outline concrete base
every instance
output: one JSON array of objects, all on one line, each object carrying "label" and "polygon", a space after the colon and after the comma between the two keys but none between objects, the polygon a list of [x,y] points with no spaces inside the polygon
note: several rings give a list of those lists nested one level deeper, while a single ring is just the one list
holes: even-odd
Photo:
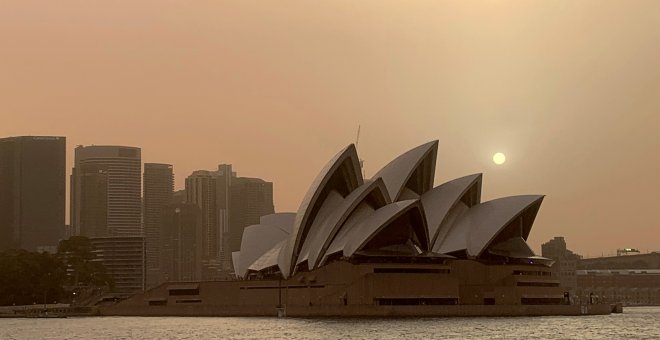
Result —
[{"label": "concrete base", "polygon": [[238,317],[263,316],[312,317],[449,317],[482,316],[486,317],[507,316],[567,316],[590,315],[609,315],[612,311],[612,306],[608,304],[590,305],[496,305],[492,306],[482,305],[426,306],[383,306],[361,305],[339,306],[287,306],[284,313],[275,306],[154,306],[146,307],[110,306],[100,308],[100,315],[107,316],[215,316]]}]

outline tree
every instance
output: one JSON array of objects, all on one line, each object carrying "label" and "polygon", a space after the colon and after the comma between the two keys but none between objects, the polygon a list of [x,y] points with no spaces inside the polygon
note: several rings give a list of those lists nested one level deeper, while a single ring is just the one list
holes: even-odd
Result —
[{"label": "tree", "polygon": [[0,253],[0,305],[21,305],[39,303],[51,303],[61,300],[64,295],[63,285],[66,274],[64,265],[56,256],[46,253],[39,253],[22,250],[8,250]]},{"label": "tree", "polygon": [[101,262],[97,260],[91,243],[88,238],[81,236],[74,236],[66,240],[62,240],[58,247],[58,254],[69,271],[67,278],[67,283],[71,286],[108,286],[112,289],[113,283],[111,277],[107,274],[105,266]]}]

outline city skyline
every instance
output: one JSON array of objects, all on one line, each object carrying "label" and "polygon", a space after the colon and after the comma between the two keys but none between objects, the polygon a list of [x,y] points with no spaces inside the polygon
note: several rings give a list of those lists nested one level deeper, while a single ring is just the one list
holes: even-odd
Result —
[{"label": "city skyline", "polygon": [[[654,156],[659,148],[660,68],[658,4],[653,2],[612,3],[605,7],[594,1],[516,4],[507,2],[461,3],[360,4],[338,3],[293,6],[238,3],[184,5],[160,4],[157,12],[148,2],[82,7],[68,1],[44,5],[40,12],[21,0],[4,2],[0,72],[1,119],[0,136],[57,135],[67,136],[67,171],[70,175],[74,145],[133,145],[143,148],[143,161],[174,164],[176,189],[183,188],[183,179],[197,169],[210,169],[222,163],[233,164],[245,175],[274,182],[276,212],[296,211],[308,183],[336,150],[356,141],[357,126],[361,124],[360,151],[368,178],[394,156],[427,140],[440,139],[439,152],[446,163],[438,163],[436,185],[466,173],[484,172],[484,200],[515,193],[547,194],[529,241],[534,249],[558,234],[565,237],[571,249],[585,256],[607,254],[624,247],[656,251],[660,218],[654,213],[660,203],[660,160]],[[507,162],[499,167],[490,161],[495,151],[506,154]]]}]

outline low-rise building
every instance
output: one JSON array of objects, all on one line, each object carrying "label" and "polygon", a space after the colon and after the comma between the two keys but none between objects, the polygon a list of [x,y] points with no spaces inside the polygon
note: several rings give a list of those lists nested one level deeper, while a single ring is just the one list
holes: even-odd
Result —
[{"label": "low-rise building", "polygon": [[614,302],[621,302],[625,305],[660,305],[660,269],[636,270],[614,269],[610,270],[604,269],[600,270],[577,270],[576,275],[578,284],[577,297],[582,301],[587,301],[591,302],[595,299],[601,302],[609,303]]},{"label": "low-rise building", "polygon": [[146,278],[145,272],[146,262],[145,244],[144,237],[138,236],[124,236],[122,237],[106,237],[90,238],[96,257],[95,261],[99,261],[105,266],[107,273],[114,281],[114,290],[119,293],[135,293],[145,290]]}]

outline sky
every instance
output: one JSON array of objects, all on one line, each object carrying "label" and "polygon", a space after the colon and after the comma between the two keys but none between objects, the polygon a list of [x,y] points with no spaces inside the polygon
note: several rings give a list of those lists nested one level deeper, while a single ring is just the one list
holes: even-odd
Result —
[{"label": "sky", "polygon": [[[308,1],[58,0],[0,0],[0,137],[24,135],[66,135],[69,169],[75,145],[125,145],[142,147],[143,161],[174,164],[176,189],[193,170],[213,169],[222,163],[232,163],[239,176],[258,177],[274,182],[276,211],[295,211],[313,178],[334,153],[356,140],[358,126],[362,127],[358,147],[368,178],[400,153],[431,140],[440,140],[435,185],[467,174],[483,172],[483,200],[518,194],[546,194],[529,241],[540,254],[540,244],[556,236],[565,236],[569,248],[587,257],[614,254],[617,248],[633,247],[645,251],[660,250],[660,1],[428,1],[348,0]],[[508,162],[498,167],[491,162],[494,152],[505,152]]]}]

